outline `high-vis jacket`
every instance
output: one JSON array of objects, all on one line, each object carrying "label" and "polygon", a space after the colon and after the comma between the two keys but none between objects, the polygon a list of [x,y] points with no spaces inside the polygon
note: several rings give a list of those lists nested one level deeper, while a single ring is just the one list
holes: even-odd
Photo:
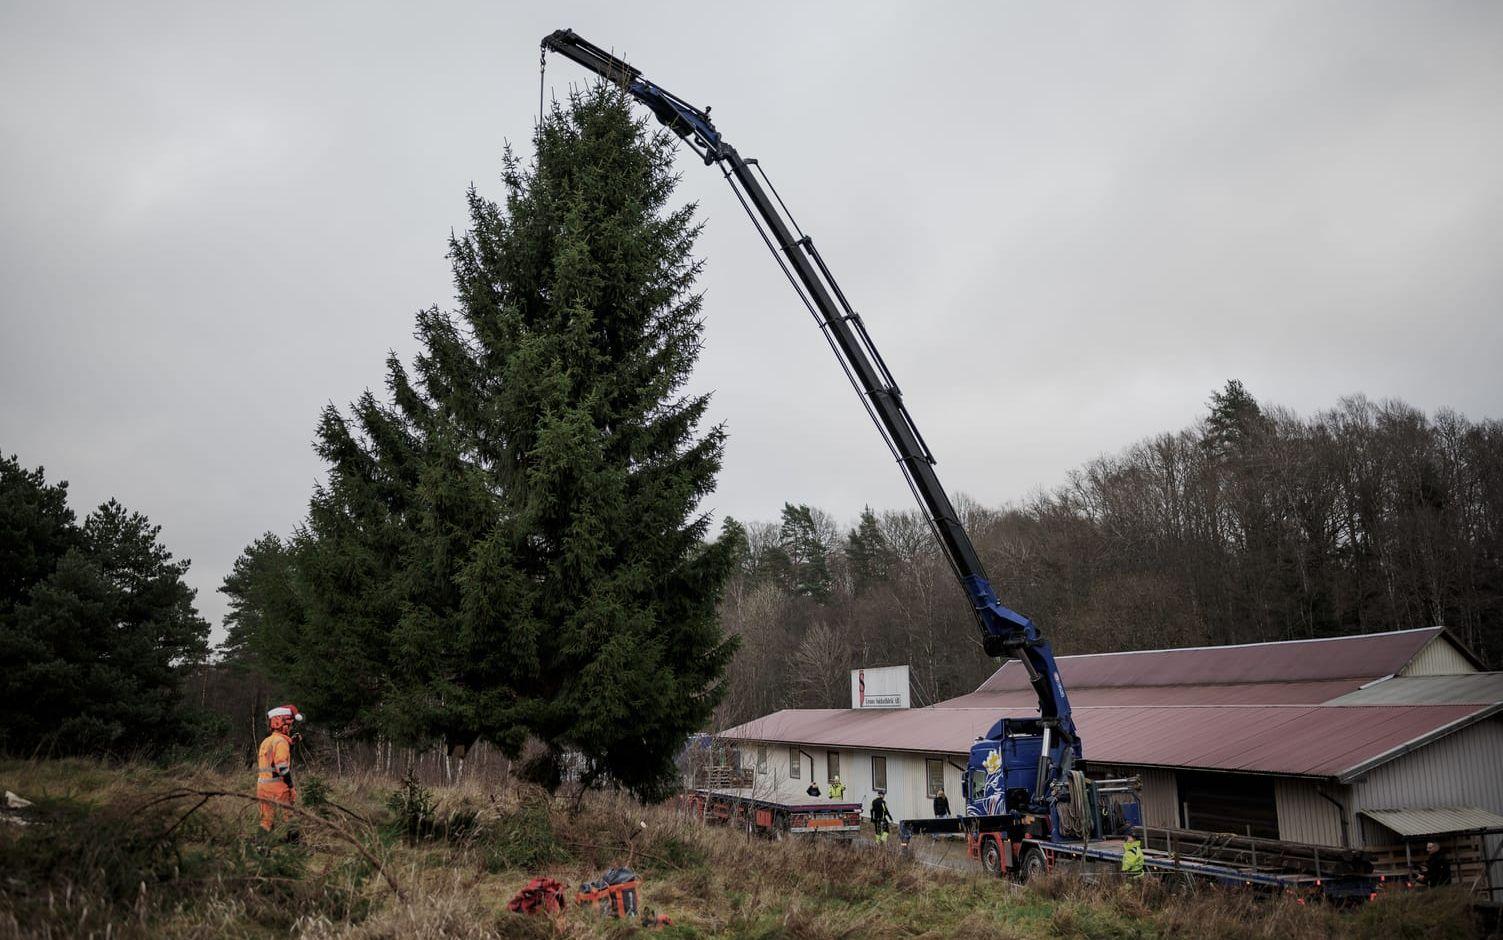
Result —
[{"label": "high-vis jacket", "polygon": [[1145,868],[1145,860],[1144,851],[1140,842],[1133,841],[1125,844],[1123,848],[1123,854],[1121,869],[1127,876],[1136,878],[1144,876]]},{"label": "high-vis jacket", "polygon": [[258,752],[258,786],[279,782],[292,787],[291,764],[291,738],[280,732],[274,732],[261,742]]}]

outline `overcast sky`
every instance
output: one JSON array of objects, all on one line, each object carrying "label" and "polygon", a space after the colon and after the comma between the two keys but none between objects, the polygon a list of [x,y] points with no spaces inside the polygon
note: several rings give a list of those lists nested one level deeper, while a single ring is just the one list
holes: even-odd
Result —
[{"label": "overcast sky", "polygon": [[[1212,389],[1237,376],[1261,399],[1310,413],[1356,391],[1489,418],[1503,413],[1503,2],[851,3],[76,3],[11,1],[0,5],[0,449],[69,482],[79,514],[112,495],[153,518],[173,552],[192,559],[200,609],[217,625],[225,607],[216,587],[243,546],[263,531],[290,532],[322,471],[310,445],[319,408],[380,386],[388,348],[410,358],[413,311],[453,301],[445,238],[465,225],[465,187],[497,197],[503,143],[527,144],[538,106],[538,39],[564,25],[623,56],[660,84],[713,111],[726,139],[761,161],[867,321],[952,489],[996,505],[1055,484],[1081,462],[1196,419]],[[706,342],[695,381],[731,434],[714,510],[747,519],[774,519],[785,500],[816,504],[849,521],[862,507],[909,508],[910,496],[858,401],[718,173],[684,158],[681,195],[702,205]],[[560,93],[586,73],[555,56],[545,77]]]}]

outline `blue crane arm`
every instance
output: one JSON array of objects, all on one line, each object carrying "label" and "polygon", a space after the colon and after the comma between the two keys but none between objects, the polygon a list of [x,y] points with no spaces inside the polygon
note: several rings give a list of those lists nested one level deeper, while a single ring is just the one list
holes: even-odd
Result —
[{"label": "blue crane arm", "polygon": [[934,469],[935,460],[904,405],[901,392],[871,340],[860,317],[849,304],[809,236],[800,231],[754,159],[744,158],[726,142],[711,120],[709,107],[701,109],[644,78],[639,70],[565,28],[542,39],[543,48],[573,60],[603,78],[617,84],[653,112],[657,120],[688,143],[707,165],[719,164],[800,296],[815,316],[902,469],[971,604],[988,656],[1019,658],[1036,693],[1048,743],[1041,758],[1039,799],[1066,775],[1073,760],[1081,756],[1079,740],[1051,647],[1031,620],[999,602],[974,547]]}]

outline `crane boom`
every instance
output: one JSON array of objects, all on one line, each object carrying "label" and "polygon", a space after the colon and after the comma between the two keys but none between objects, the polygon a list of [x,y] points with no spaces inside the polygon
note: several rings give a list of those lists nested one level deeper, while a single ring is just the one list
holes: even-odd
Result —
[{"label": "crane boom", "polygon": [[644,78],[640,70],[565,28],[542,39],[543,48],[573,60],[608,81],[614,82],[653,112],[659,122],[683,139],[709,165],[719,165],[799,294],[815,316],[904,473],[973,609],[987,655],[1017,657],[1027,672],[1039,702],[1042,742],[1036,782],[1028,805],[1035,811],[1052,804],[1062,786],[1067,786],[1071,763],[1082,756],[1079,739],[1050,646],[1031,619],[999,603],[973,544],[934,469],[935,460],[907,410],[900,389],[871,340],[863,322],[837,284],[810,236],[801,231],[754,158],[743,158],[714,127],[709,108],[701,109]]}]

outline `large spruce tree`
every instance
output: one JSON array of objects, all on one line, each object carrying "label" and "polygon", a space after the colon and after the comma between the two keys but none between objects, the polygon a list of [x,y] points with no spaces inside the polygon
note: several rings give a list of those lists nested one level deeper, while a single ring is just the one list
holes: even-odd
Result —
[{"label": "large spruce tree", "polygon": [[411,371],[391,357],[386,401],[367,394],[349,414],[326,409],[317,440],[331,470],[291,551],[307,598],[306,621],[265,629],[308,707],[359,730],[462,744],[483,736],[517,755],[529,739],[544,744],[529,770],[536,779],[556,784],[567,752],[583,756],[586,778],[605,776],[649,798],[664,791],[685,736],[704,725],[721,693],[721,676],[734,648],[716,623],[716,603],[735,561],[736,538],[707,541],[708,517],[697,508],[713,487],[724,440],[720,427],[699,431],[708,398],[683,393],[701,341],[693,206],[674,206],[673,140],[633,119],[619,90],[601,86],[578,94],[543,121],[530,165],[506,154],[504,206],[469,193],[471,231],[451,241],[458,309],[420,313],[416,330],[421,350]]}]

